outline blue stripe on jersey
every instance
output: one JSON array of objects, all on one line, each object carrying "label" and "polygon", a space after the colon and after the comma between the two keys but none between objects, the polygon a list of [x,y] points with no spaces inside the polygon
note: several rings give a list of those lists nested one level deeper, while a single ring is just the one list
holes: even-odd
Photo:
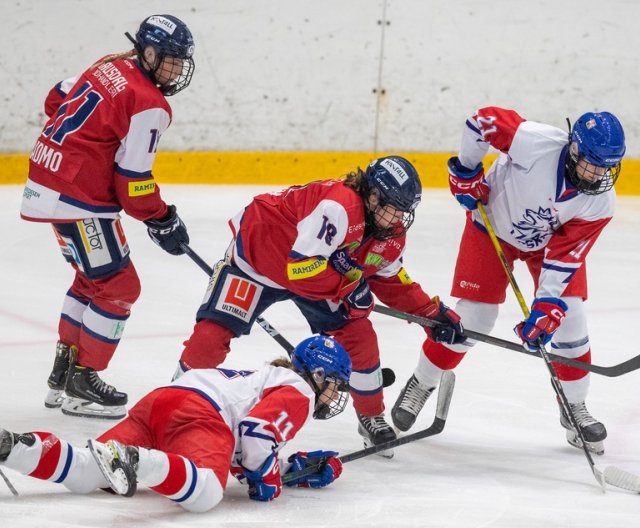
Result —
[{"label": "blue stripe on jersey", "polygon": [[167,388],[171,389],[174,388],[181,389],[197,393],[206,400],[219,412],[221,411],[221,407],[206,393],[199,389],[192,387],[183,386],[175,385],[171,385],[169,386],[165,386],[160,388]]},{"label": "blue stripe on jersey", "polygon": [[67,443],[67,459],[63,470],[59,478],[53,482],[60,483],[64,481],[68,474],[73,458],[73,449],[71,445]]},{"label": "blue stripe on jersey", "polygon": [[92,205],[70,197],[66,195],[61,194],[59,200],[64,203],[95,213],[108,213],[112,212],[117,213],[123,209],[119,206],[100,206]]},{"label": "blue stripe on jersey", "polygon": [[137,171],[129,170],[123,168],[117,164],[115,164],[116,171],[121,175],[125,177],[132,178],[140,179],[145,178],[149,178],[151,175],[151,170],[146,171],[142,172]]},{"label": "blue stripe on jersey", "polygon": [[184,496],[178,499],[171,499],[175,502],[182,502],[188,499],[192,495],[197,483],[197,470],[195,466],[191,460],[187,459],[189,463],[191,468],[192,480],[191,484]]},{"label": "blue stripe on jersey", "polygon": [[563,281],[564,284],[569,283],[573,276],[578,270],[580,268],[567,268],[555,265],[547,264],[543,263],[542,268],[568,274],[567,278]]},{"label": "blue stripe on jersey", "polygon": [[466,121],[466,126],[474,132],[479,135],[481,135],[481,133],[479,129],[473,125],[471,121],[469,120]]},{"label": "blue stripe on jersey", "polygon": [[[255,430],[260,424],[256,422],[246,421],[248,420],[244,420],[239,423],[238,428],[240,436],[245,436],[252,437],[273,442],[276,445],[276,441],[274,437],[266,434],[256,432]],[[243,433],[242,426],[246,427],[246,429]]]}]

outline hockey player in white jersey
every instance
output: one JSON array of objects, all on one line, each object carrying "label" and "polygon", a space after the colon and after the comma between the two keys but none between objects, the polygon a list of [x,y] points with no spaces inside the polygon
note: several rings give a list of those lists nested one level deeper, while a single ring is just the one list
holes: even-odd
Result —
[{"label": "hockey player in white jersey", "polygon": [[[511,268],[515,260],[524,260],[534,280],[535,294],[530,316],[514,328],[525,345],[535,351],[537,342],[550,343],[554,354],[590,363],[591,351],[583,303],[587,296],[586,257],[614,212],[615,193],[613,189],[625,151],[624,131],[618,119],[609,112],[586,113],[575,122],[569,134],[552,126],[525,120],[513,110],[489,107],[479,110],[465,122],[460,154],[448,161],[450,189],[468,214],[460,245],[451,294],[459,299],[455,309],[468,328],[485,333],[492,331],[509,282],[477,208],[478,201],[482,202]],[[455,346],[426,340],[417,368],[401,393],[392,411],[393,423],[403,432],[410,428],[439,380],[442,372],[457,366],[474,342]],[[589,449],[602,455],[607,432],[604,425],[591,416],[585,405],[589,382],[588,372],[554,362],[555,370]],[[581,447],[580,440],[561,409],[560,421],[572,446]],[[501,153],[485,176],[482,161],[491,145]]]},{"label": "hockey player in white jersey", "polygon": [[285,461],[279,460],[281,448],[297,434],[310,418],[326,419],[341,413],[348,400],[351,362],[345,350],[329,336],[314,336],[301,342],[294,350],[291,360],[281,359],[257,371],[240,371],[225,369],[196,369],[186,372],[177,380],[148,394],[130,410],[128,417],[84,448],[73,446],[49,432],[13,433],[0,428],[0,465],[33,477],[62,484],[74,493],[87,493],[99,488],[110,488],[118,494],[130,496],[136,492],[138,482],[169,498],[188,511],[205,512],[216,506],[222,498],[229,472],[248,485],[249,498],[267,502],[279,496],[282,486],[281,473],[291,473],[319,463],[319,471],[287,481],[286,486],[321,488],[337,479],[343,469],[335,451],[296,452]]}]

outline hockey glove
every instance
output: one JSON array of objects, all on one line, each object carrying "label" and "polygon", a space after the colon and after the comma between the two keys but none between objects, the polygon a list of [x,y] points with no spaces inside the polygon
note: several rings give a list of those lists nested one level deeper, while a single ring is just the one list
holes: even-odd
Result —
[{"label": "hockey glove", "polygon": [[291,464],[287,474],[297,472],[304,469],[309,466],[314,466],[319,463],[317,472],[297,478],[286,483],[286,486],[292,487],[293,486],[302,487],[321,488],[327,486],[339,477],[342,471],[342,462],[337,457],[338,453],[334,451],[323,451],[319,450],[311,452],[298,452],[290,456],[288,460]]},{"label": "hockey glove", "polygon": [[254,471],[250,471],[244,468],[243,472],[249,486],[248,492],[250,499],[260,501],[270,501],[276,498],[280,495],[282,485],[280,473],[280,468],[276,454],[272,453],[266,460],[261,468]]},{"label": "hockey glove", "polygon": [[340,274],[346,277],[352,282],[360,279],[362,275],[362,267],[358,265],[355,261],[351,259],[349,252],[343,249],[338,249],[331,254],[328,259],[331,266]]},{"label": "hockey glove", "polygon": [[463,166],[456,155],[448,160],[449,178],[449,183],[451,192],[463,208],[470,211],[476,209],[478,200],[487,205],[490,189],[484,178],[484,171],[482,163],[478,164],[474,169],[469,169]]},{"label": "hockey glove", "polygon": [[566,314],[568,307],[566,303],[558,298],[548,298],[536,298],[532,305],[531,313],[526,321],[520,323],[513,329],[530,351],[531,350],[537,351],[539,344],[546,345],[551,339],[553,335],[560,325]]},{"label": "hockey glove", "polygon": [[440,301],[438,296],[432,297],[432,303],[427,309],[423,315],[426,317],[442,323],[443,324],[433,327],[425,327],[425,331],[433,341],[449,344],[458,344],[463,343],[466,339],[460,316],[453,310]]},{"label": "hockey glove", "polygon": [[360,279],[356,284],[355,288],[342,299],[342,304],[339,309],[345,319],[355,319],[368,317],[374,306],[374,299],[369,287],[365,279]]},{"label": "hockey glove", "polygon": [[150,238],[164,250],[173,255],[180,255],[185,253],[179,244],[184,243],[189,244],[189,238],[186,227],[178,215],[174,205],[169,205],[166,216],[160,219],[151,219],[144,222],[147,227]]}]

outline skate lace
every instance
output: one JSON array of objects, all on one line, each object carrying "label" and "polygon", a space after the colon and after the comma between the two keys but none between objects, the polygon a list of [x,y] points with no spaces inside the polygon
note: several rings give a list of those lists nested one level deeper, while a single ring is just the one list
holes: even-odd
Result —
[{"label": "skate lace", "polygon": [[103,393],[110,394],[115,391],[115,387],[108,384],[99,377],[96,371],[92,371],[89,377],[91,384],[96,390]]},{"label": "skate lace", "polygon": [[376,433],[382,431],[390,430],[391,428],[389,424],[385,420],[383,414],[375,416],[369,417],[361,416],[361,421],[368,431],[372,433]]},{"label": "skate lace", "polygon": [[583,427],[598,423],[598,421],[593,418],[587,410],[584,402],[574,404],[570,404],[570,408],[579,426]]},{"label": "skate lace", "polygon": [[422,409],[427,399],[433,391],[433,388],[423,388],[414,376],[412,377],[405,391],[401,402],[400,407],[408,410],[416,414]]}]

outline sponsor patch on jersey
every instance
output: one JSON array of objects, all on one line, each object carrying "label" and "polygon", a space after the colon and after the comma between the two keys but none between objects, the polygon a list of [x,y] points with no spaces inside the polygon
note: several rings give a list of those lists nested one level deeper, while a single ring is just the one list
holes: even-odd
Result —
[{"label": "sponsor patch on jersey", "polygon": [[327,269],[328,262],[324,259],[313,258],[294,263],[289,263],[287,266],[287,274],[289,280],[298,280],[312,277],[321,273]]},{"label": "sponsor patch on jersey", "polygon": [[91,268],[99,267],[111,263],[112,259],[104,234],[101,230],[100,222],[94,218],[88,218],[77,222],[78,228],[83,242],[85,254],[86,254]]},{"label": "sponsor patch on jersey", "polygon": [[85,272],[85,270],[81,260],[77,249],[72,239],[69,237],[62,236],[54,229],[55,234],[63,256],[67,261],[71,262],[75,262],[78,267],[80,271]]},{"label": "sponsor patch on jersey", "polygon": [[405,170],[399,164],[392,160],[387,158],[381,162],[381,166],[385,168],[388,172],[394,176],[399,185],[402,185],[409,177]]},{"label": "sponsor patch on jersey", "polygon": [[127,241],[119,218],[114,221],[113,226],[113,230],[115,235],[115,239],[120,253],[122,257],[125,257],[129,252],[128,242]]},{"label": "sponsor patch on jersey", "polygon": [[397,275],[402,284],[412,284],[413,282],[412,280],[404,268],[401,268]]},{"label": "sponsor patch on jersey", "polygon": [[371,266],[380,267],[384,259],[382,255],[374,253],[368,253],[365,259],[365,264]]},{"label": "sponsor patch on jersey", "polygon": [[156,183],[152,180],[145,180],[141,181],[134,181],[128,183],[128,196],[139,196],[151,194],[155,191],[156,187]]},{"label": "sponsor patch on jersey", "polygon": [[218,310],[238,318],[245,322],[249,322],[251,318],[264,287],[247,279],[229,274],[226,277],[219,297],[215,307]]}]

